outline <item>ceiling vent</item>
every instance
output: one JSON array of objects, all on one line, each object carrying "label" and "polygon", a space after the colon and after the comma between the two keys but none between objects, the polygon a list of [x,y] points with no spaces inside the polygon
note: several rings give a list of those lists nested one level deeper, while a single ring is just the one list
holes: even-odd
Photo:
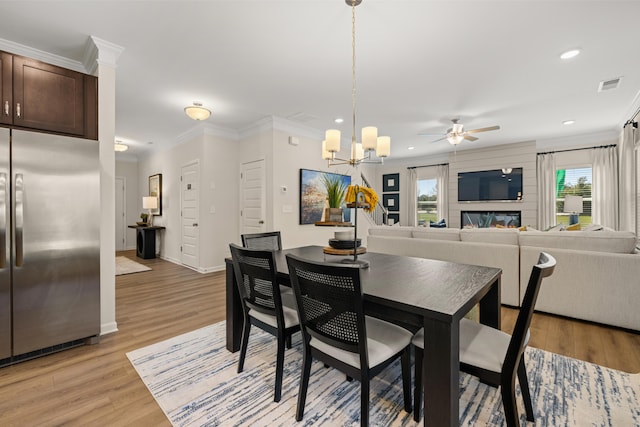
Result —
[{"label": "ceiling vent", "polygon": [[618,78],[602,81],[599,83],[598,92],[601,92],[610,90],[617,89],[621,81],[621,77],[618,77]]},{"label": "ceiling vent", "polygon": [[303,122],[309,122],[309,121],[317,119],[318,117],[307,113],[301,112],[299,112],[288,116],[287,118],[294,121]]}]

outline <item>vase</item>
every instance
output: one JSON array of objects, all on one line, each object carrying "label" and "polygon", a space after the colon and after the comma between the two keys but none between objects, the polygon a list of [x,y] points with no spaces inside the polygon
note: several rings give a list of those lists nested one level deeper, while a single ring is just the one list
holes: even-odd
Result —
[{"label": "vase", "polygon": [[342,208],[325,208],[325,221],[330,222],[341,222],[343,221],[342,214]]}]

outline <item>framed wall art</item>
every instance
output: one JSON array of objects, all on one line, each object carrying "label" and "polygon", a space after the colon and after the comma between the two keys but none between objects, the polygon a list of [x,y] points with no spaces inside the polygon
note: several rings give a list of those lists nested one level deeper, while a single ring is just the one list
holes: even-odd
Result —
[{"label": "framed wall art", "polygon": [[149,177],[149,196],[153,196],[157,197],[158,201],[158,207],[150,212],[155,216],[162,216],[162,174],[157,174]]},{"label": "framed wall art", "polygon": [[399,173],[392,174],[383,174],[383,192],[400,192],[399,179]]},{"label": "framed wall art", "polygon": [[[346,189],[351,183],[351,176],[312,170],[300,169],[300,224],[311,224],[322,221],[329,221],[329,219],[323,217],[325,213],[325,208],[343,208],[342,217],[345,222],[350,222],[350,209],[345,209],[344,195],[346,195]],[[339,195],[341,191],[345,191],[341,198]]]},{"label": "framed wall art", "polygon": [[387,211],[392,211],[396,212],[400,210],[399,207],[399,194],[383,194],[383,206],[389,210]]}]

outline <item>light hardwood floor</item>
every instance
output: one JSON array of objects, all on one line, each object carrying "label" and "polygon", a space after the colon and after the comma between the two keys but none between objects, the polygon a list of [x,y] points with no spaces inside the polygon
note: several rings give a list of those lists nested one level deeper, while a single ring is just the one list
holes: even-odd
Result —
[{"label": "light hardwood floor", "polygon": [[[126,352],[223,320],[225,316],[224,272],[201,274],[160,259],[144,260],[136,258],[134,251],[118,253],[151,267],[151,271],[116,277],[116,315],[119,331],[103,337],[98,345],[80,347],[0,369],[0,426],[170,426],[169,422],[148,391],[127,359]],[[536,313],[533,321],[530,345],[628,372],[640,373],[640,335],[629,332]],[[517,315],[516,310],[503,308],[503,325],[505,330],[510,331]]]}]

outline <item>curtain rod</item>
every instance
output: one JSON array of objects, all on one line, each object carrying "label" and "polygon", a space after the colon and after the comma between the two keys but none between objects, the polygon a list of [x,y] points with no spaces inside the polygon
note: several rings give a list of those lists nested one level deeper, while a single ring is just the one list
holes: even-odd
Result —
[{"label": "curtain rod", "polygon": [[428,167],[441,166],[445,165],[449,165],[449,163],[440,163],[442,164],[425,165],[419,166],[415,166],[407,167],[407,169],[412,169]]},{"label": "curtain rod", "polygon": [[592,147],[580,148],[561,150],[545,152],[537,153],[537,155],[552,154],[557,153],[568,152],[584,150],[589,150],[593,149],[606,148],[616,147],[618,145],[616,144],[612,144],[608,145],[605,145]]}]

